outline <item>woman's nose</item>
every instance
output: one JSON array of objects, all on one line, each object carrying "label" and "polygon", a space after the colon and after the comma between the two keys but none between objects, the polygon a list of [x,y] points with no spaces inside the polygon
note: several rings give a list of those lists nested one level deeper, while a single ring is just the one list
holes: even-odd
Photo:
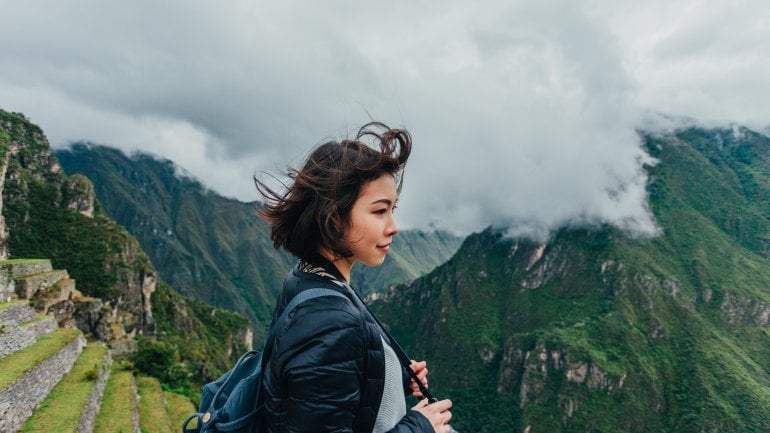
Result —
[{"label": "woman's nose", "polygon": [[389,223],[386,229],[387,234],[390,236],[397,234],[399,230],[396,222],[394,217],[391,215]]}]

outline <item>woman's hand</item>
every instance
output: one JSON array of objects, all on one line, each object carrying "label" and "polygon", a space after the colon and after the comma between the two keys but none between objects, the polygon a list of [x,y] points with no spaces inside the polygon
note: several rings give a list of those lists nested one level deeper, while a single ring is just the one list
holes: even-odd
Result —
[{"label": "woman's hand", "polygon": [[[428,386],[427,376],[428,372],[427,365],[426,361],[422,361],[418,362],[413,360],[411,360],[410,368],[412,369],[425,387],[427,388]],[[410,384],[411,391],[413,396],[419,398],[423,398],[423,396],[419,389],[418,385],[413,378],[411,379]]]},{"label": "woman's hand", "polygon": [[412,409],[419,412],[428,419],[436,433],[450,433],[451,429],[449,425],[452,415],[449,410],[452,406],[452,402],[448,399],[439,401],[429,405],[427,399],[423,399],[416,405]]}]

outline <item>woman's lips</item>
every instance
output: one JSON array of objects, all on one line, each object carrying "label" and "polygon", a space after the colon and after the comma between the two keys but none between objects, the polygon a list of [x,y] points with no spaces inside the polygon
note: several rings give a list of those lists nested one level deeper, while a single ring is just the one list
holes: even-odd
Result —
[{"label": "woman's lips", "polygon": [[378,245],[377,248],[386,253],[389,251],[390,245],[391,244],[387,244],[385,245]]}]

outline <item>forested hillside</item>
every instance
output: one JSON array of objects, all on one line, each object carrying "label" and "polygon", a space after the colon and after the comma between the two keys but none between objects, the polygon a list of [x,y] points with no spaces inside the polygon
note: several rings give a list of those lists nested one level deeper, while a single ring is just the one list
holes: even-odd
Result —
[{"label": "forested hillside", "polygon": [[743,128],[707,130],[692,128],[671,133],[643,135],[644,146],[660,163],[648,168],[650,205],[662,233],[655,238],[638,238],[608,226],[561,229],[543,243],[505,237],[503,230],[489,229],[468,237],[452,260],[413,283],[395,288],[374,307],[408,347],[413,358],[429,360],[431,385],[440,396],[455,399],[455,426],[462,432],[522,431],[527,432],[770,432],[770,262],[767,257],[770,231],[770,138]]}]

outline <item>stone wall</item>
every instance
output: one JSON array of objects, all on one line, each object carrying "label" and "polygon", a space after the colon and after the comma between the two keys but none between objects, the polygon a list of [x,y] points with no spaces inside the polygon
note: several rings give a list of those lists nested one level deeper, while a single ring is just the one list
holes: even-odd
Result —
[{"label": "stone wall", "polygon": [[92,433],[95,425],[96,418],[100,410],[103,393],[111,372],[112,359],[109,351],[107,351],[99,368],[99,376],[96,383],[93,388],[88,400],[83,410],[81,420],[78,428],[77,433]]},{"label": "stone wall", "polygon": [[26,326],[19,326],[15,324],[8,324],[4,327],[0,327],[0,359],[10,354],[20,350],[34,343],[42,335],[54,331],[58,326],[56,320],[52,318],[48,318],[32,323]]},{"label": "stone wall", "polygon": [[136,384],[135,378],[133,376],[131,382],[132,395],[134,396],[133,401],[133,419],[134,433],[141,433],[139,421],[139,412],[138,397],[137,399],[138,394],[138,390]]},{"label": "stone wall", "polygon": [[82,351],[86,343],[85,339],[82,335],[75,339],[54,355],[45,360],[13,384],[0,391],[0,433],[13,433],[20,429],[25,421],[32,413],[34,409],[48,394],[51,390],[70,369]]},{"label": "stone wall", "polygon": [[0,302],[7,302],[14,296],[15,292],[15,282],[12,278],[9,272],[5,272],[4,270],[0,270]]},{"label": "stone wall", "polygon": [[23,299],[30,299],[39,291],[50,287],[59,281],[69,277],[66,270],[54,270],[51,271],[39,273],[25,277],[17,278],[16,283],[16,294]]},{"label": "stone wall", "polygon": [[28,322],[36,318],[36,314],[33,308],[29,306],[25,301],[8,307],[0,312],[0,324],[13,324],[17,325]]},{"label": "stone wall", "polygon": [[32,275],[40,273],[49,272],[53,270],[50,260],[44,259],[31,259],[29,260],[7,262],[0,264],[0,268],[9,274],[8,278],[18,278]]}]

